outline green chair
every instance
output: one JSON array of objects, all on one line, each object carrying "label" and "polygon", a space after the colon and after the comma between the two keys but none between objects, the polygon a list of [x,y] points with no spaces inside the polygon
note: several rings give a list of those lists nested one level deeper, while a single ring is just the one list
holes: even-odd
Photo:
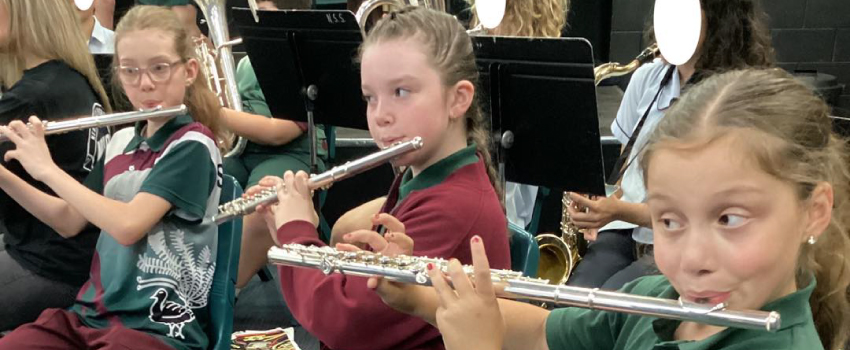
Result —
[{"label": "green chair", "polygon": [[542,211],[542,207],[546,198],[550,195],[550,189],[539,185],[537,195],[535,202],[532,217],[525,230],[533,235],[538,234],[540,220]]},{"label": "green chair", "polygon": [[[216,261],[216,266],[209,298],[211,322],[209,332],[211,350],[226,350],[231,348],[231,337],[233,325],[233,316],[235,300],[235,284],[237,279],[242,229],[242,218],[236,219],[218,226],[218,245]],[[224,203],[233,200],[242,196],[243,190],[236,180],[232,176],[224,174],[220,202]]]},{"label": "green chair", "polygon": [[508,227],[511,234],[510,239],[511,269],[522,273],[527,276],[535,277],[537,274],[539,255],[539,249],[535,237],[516,224],[509,222]]}]

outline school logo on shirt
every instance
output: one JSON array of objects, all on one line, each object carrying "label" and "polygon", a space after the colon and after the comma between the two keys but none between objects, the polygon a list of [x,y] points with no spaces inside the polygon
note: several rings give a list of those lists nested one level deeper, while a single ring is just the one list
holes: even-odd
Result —
[{"label": "school logo on shirt", "polygon": [[[105,153],[106,145],[109,140],[109,134],[107,133],[101,132],[101,128],[88,128],[87,148],[85,160],[83,164],[83,169],[87,171],[93,170],[95,162]],[[98,103],[94,103],[92,107],[91,116],[101,116],[106,114],[102,106]]]},{"label": "school logo on shirt", "polygon": [[[205,307],[208,302],[208,296],[212,283],[215,266],[209,246],[204,246],[196,256],[195,245],[185,240],[185,232],[179,229],[169,234],[170,240],[166,239],[165,231],[161,231],[148,235],[147,242],[153,253],[147,252],[139,257],[137,268],[148,277],[152,274],[156,277],[144,278],[137,276],[137,290],[153,287],[158,287],[150,297],[152,301],[149,318],[152,322],[166,325],[169,330],[167,337],[185,339],[182,330],[186,324],[195,320],[195,313],[191,310]],[[175,296],[178,301],[169,300],[169,295]]]}]

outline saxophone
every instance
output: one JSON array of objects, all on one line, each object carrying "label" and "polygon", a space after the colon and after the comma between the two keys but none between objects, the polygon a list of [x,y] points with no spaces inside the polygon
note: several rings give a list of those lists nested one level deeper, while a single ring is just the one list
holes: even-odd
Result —
[{"label": "saxophone", "polygon": [[[581,259],[578,250],[579,235],[582,231],[572,224],[568,209],[570,205],[578,209],[569,197],[567,191],[562,194],[562,215],[560,223],[560,236],[550,233],[538,235],[537,240],[540,252],[538,275],[548,280],[553,284],[564,284],[569,278],[573,269]],[[631,62],[625,65],[611,62],[600,65],[594,69],[595,81],[597,85],[604,80],[613,77],[625,75],[634,71],[642,65],[654,59],[659,53],[658,44],[653,44],[645,49]]]}]

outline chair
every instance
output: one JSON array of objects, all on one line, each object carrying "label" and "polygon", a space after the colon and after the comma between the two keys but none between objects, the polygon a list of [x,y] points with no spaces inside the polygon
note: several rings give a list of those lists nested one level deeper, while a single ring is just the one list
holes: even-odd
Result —
[{"label": "chair", "polygon": [[[233,312],[235,301],[235,284],[237,279],[242,229],[242,221],[240,217],[236,219],[218,226],[218,245],[216,261],[216,267],[209,299],[211,321],[209,334],[211,350],[226,350],[231,348],[231,337],[233,325]],[[243,190],[236,180],[232,176],[224,174],[223,179],[223,184],[219,203],[224,203],[241,197]]]},{"label": "chair", "polygon": [[539,261],[539,249],[536,239],[527,231],[515,224],[509,222],[508,227],[511,234],[510,239],[511,269],[515,271],[519,271],[527,276],[536,277]]}]

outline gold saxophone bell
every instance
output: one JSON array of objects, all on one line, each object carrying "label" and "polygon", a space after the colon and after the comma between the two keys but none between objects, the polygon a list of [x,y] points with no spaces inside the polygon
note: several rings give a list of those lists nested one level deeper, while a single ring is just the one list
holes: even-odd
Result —
[{"label": "gold saxophone bell", "polygon": [[536,237],[539,248],[538,277],[549,280],[550,284],[560,285],[566,283],[571,274],[573,269],[581,258],[578,252],[578,236],[581,232],[576,226],[572,224],[567,208],[573,204],[569,198],[567,192],[564,192],[562,198],[562,216],[560,224],[561,235],[549,234],[541,234]]},{"label": "gold saxophone bell", "polygon": [[[538,276],[549,280],[551,284],[564,284],[569,278],[573,269],[581,259],[578,250],[578,241],[581,230],[572,224],[568,210],[569,206],[574,205],[569,198],[568,193],[564,192],[562,196],[562,216],[560,224],[561,235],[550,234],[541,234],[537,236],[539,252]],[[617,63],[606,63],[594,68],[595,82],[597,86],[602,80],[631,73],[644,64],[655,58],[659,52],[658,44],[653,44],[645,49],[632,61],[626,65],[621,65]]]}]

